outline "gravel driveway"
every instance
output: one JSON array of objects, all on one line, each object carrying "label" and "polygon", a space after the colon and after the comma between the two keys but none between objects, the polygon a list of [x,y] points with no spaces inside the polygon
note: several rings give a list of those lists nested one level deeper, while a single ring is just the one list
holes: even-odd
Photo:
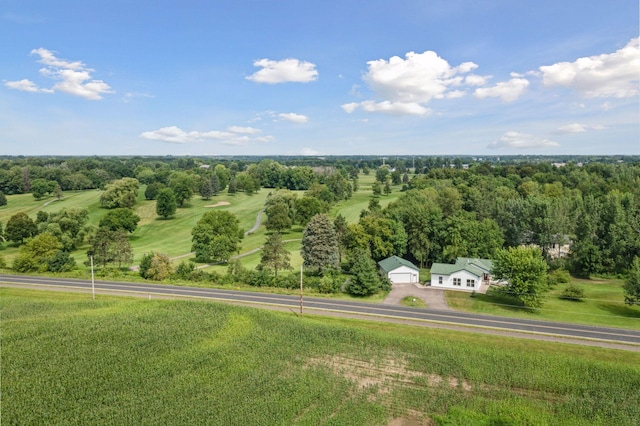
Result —
[{"label": "gravel driveway", "polygon": [[392,305],[399,305],[401,300],[405,297],[410,296],[416,297],[422,299],[427,305],[427,309],[440,310],[452,310],[448,306],[444,294],[444,290],[427,287],[417,284],[393,284],[392,290],[388,295],[383,302],[383,304]]}]

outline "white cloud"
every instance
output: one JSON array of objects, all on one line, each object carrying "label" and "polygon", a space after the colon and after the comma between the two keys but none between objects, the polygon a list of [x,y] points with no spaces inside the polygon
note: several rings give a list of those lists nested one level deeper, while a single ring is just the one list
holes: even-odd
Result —
[{"label": "white cloud", "polygon": [[257,60],[252,64],[256,67],[261,67],[263,68],[245,79],[259,83],[265,83],[272,84],[288,82],[300,82],[304,83],[317,80],[318,76],[318,72],[315,68],[315,64],[291,58],[279,61],[264,59]]},{"label": "white cloud", "polygon": [[605,127],[601,125],[586,125],[578,123],[573,123],[563,126],[559,127],[554,133],[559,135],[568,134],[582,133],[591,130],[601,130]]},{"label": "white cloud", "polygon": [[92,79],[91,73],[95,70],[85,67],[84,63],[80,61],[69,61],[57,58],[51,51],[43,48],[31,50],[31,55],[35,54],[40,56],[39,62],[48,66],[39,70],[40,74],[45,77],[59,81],[50,88],[39,88],[35,83],[25,79],[17,81],[6,82],[5,86],[15,89],[32,92],[42,92],[51,93],[59,91],[91,100],[101,100],[103,94],[113,93],[110,86],[101,80]]},{"label": "white cloud", "polygon": [[308,122],[309,118],[307,116],[299,114],[293,113],[281,113],[277,115],[280,119],[291,122],[300,124]]},{"label": "white cloud", "polygon": [[426,103],[433,99],[443,99],[450,87],[457,87],[465,83],[461,75],[471,71],[478,66],[471,62],[466,62],[456,67],[451,67],[448,62],[440,57],[434,51],[426,51],[422,53],[408,52],[403,59],[397,56],[392,56],[388,61],[381,59],[367,62],[369,69],[363,78],[378,96],[391,102],[414,103]]},{"label": "white cloud", "polygon": [[474,97],[481,99],[489,97],[500,97],[502,101],[507,102],[515,101],[524,91],[529,85],[529,81],[522,78],[513,78],[507,81],[498,83],[494,86],[490,87],[477,88],[474,93]]},{"label": "white cloud", "polygon": [[471,86],[482,86],[486,84],[487,82],[491,77],[489,76],[481,76],[473,74],[472,74],[465,77],[465,84]]},{"label": "white cloud", "polygon": [[634,38],[624,47],[613,53],[580,58],[573,62],[560,62],[552,65],[540,67],[544,85],[549,87],[558,86],[571,87],[587,98],[600,97],[613,97],[620,98],[638,95],[638,89],[640,62],[640,38]]},{"label": "white cloud", "polygon": [[41,92],[52,93],[53,91],[49,89],[40,88],[33,82],[27,79],[16,81],[11,81],[5,82],[5,86],[12,89],[29,92]]},{"label": "white cloud", "polygon": [[213,130],[204,132],[198,131],[185,131],[176,126],[168,126],[152,131],[144,132],[140,134],[141,138],[169,143],[185,144],[187,143],[202,142],[208,140],[214,140],[227,145],[245,145],[253,141],[260,142],[267,142],[275,140],[272,136],[263,136],[258,138],[252,139],[249,135],[260,133],[262,130],[249,127],[233,126],[229,127],[226,131]]},{"label": "white cloud", "polygon": [[262,132],[260,131],[262,130],[256,128],[250,127],[234,126],[232,126],[227,129],[229,132],[247,134],[254,134]]},{"label": "white cloud", "polygon": [[41,48],[31,50],[31,55],[36,54],[40,56],[39,62],[54,68],[60,68],[76,70],[80,70],[85,69],[84,63],[80,61],[76,61],[72,62],[57,58],[52,52],[46,49]]},{"label": "white cloud", "polygon": [[487,146],[491,149],[507,148],[524,149],[541,148],[556,147],[560,146],[557,142],[547,139],[537,137],[533,135],[512,131],[508,131],[501,136],[498,140],[494,141]]},{"label": "white cloud", "polygon": [[368,112],[382,112],[392,114],[426,115],[430,113],[429,109],[424,107],[418,103],[407,103],[386,101],[380,102],[366,101],[361,103],[361,107]]},{"label": "white cloud", "polygon": [[425,107],[418,103],[412,102],[414,103],[393,102],[387,101],[377,102],[369,100],[360,103],[343,105],[342,108],[347,112],[352,112],[359,107],[368,112],[380,112],[395,115],[427,115],[431,113],[430,109]]},{"label": "white cloud", "polygon": [[360,104],[358,103],[352,102],[354,103],[349,103],[341,105],[341,107],[345,112],[349,113],[349,114],[353,112],[358,108]]}]

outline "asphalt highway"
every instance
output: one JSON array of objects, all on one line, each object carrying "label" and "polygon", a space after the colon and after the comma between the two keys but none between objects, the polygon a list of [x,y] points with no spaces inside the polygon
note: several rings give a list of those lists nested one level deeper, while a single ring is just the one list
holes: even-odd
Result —
[{"label": "asphalt highway", "polygon": [[[388,318],[440,323],[454,325],[480,327],[513,332],[542,334],[554,336],[612,342],[635,345],[640,345],[640,331],[534,320],[520,319],[450,311],[441,311],[407,307],[309,297],[304,296],[304,310],[321,311]],[[173,297],[198,298],[204,299],[283,307],[298,311],[300,304],[300,296],[193,287],[104,281],[95,281],[95,292],[125,293]],[[73,289],[87,291],[91,291],[91,281],[61,278],[8,275],[0,275],[0,284]]]}]

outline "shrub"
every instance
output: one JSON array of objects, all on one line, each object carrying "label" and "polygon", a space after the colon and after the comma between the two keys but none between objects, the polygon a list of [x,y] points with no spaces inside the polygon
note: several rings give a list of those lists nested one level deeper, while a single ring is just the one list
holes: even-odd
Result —
[{"label": "shrub", "polygon": [[548,285],[553,286],[560,283],[565,284],[571,282],[571,277],[568,271],[563,269],[555,270],[548,274]]},{"label": "shrub", "polygon": [[75,259],[71,256],[69,252],[61,250],[57,250],[52,256],[47,259],[47,267],[49,271],[54,272],[66,272],[74,270],[76,267],[76,263]]},{"label": "shrub", "polygon": [[569,284],[562,292],[560,296],[561,299],[578,301],[584,298],[585,294],[584,289],[577,285],[573,284]]},{"label": "shrub", "polygon": [[174,272],[174,277],[181,279],[189,279],[190,274],[195,271],[195,263],[191,261],[182,261],[176,268]]}]

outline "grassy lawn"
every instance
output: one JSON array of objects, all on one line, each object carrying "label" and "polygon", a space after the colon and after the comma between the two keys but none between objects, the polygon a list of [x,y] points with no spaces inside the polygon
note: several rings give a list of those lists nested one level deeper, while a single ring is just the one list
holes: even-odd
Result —
[{"label": "grassy lawn", "polygon": [[372,323],[340,318],[305,316],[198,301],[149,300],[101,296],[94,302],[89,295],[0,288],[2,368],[3,421],[9,424],[153,424],[346,425],[428,424],[455,425],[479,424],[526,425],[636,425],[640,417],[640,353],[516,339],[384,323]]},{"label": "grassy lawn", "polygon": [[406,296],[399,302],[404,306],[412,307],[427,308],[427,304],[421,299],[417,297],[411,296]]},{"label": "grassy lawn", "polygon": [[470,293],[451,291],[446,291],[446,298],[449,306],[457,310],[498,315],[575,323],[636,329],[640,329],[640,307],[631,307],[624,304],[623,281],[607,279],[595,280],[572,279],[571,281],[584,289],[586,296],[582,301],[574,301],[559,299],[560,295],[567,284],[558,284],[550,290],[546,297],[543,307],[536,310],[526,309],[516,305],[512,299],[501,295],[486,295],[478,294],[472,297]]}]

